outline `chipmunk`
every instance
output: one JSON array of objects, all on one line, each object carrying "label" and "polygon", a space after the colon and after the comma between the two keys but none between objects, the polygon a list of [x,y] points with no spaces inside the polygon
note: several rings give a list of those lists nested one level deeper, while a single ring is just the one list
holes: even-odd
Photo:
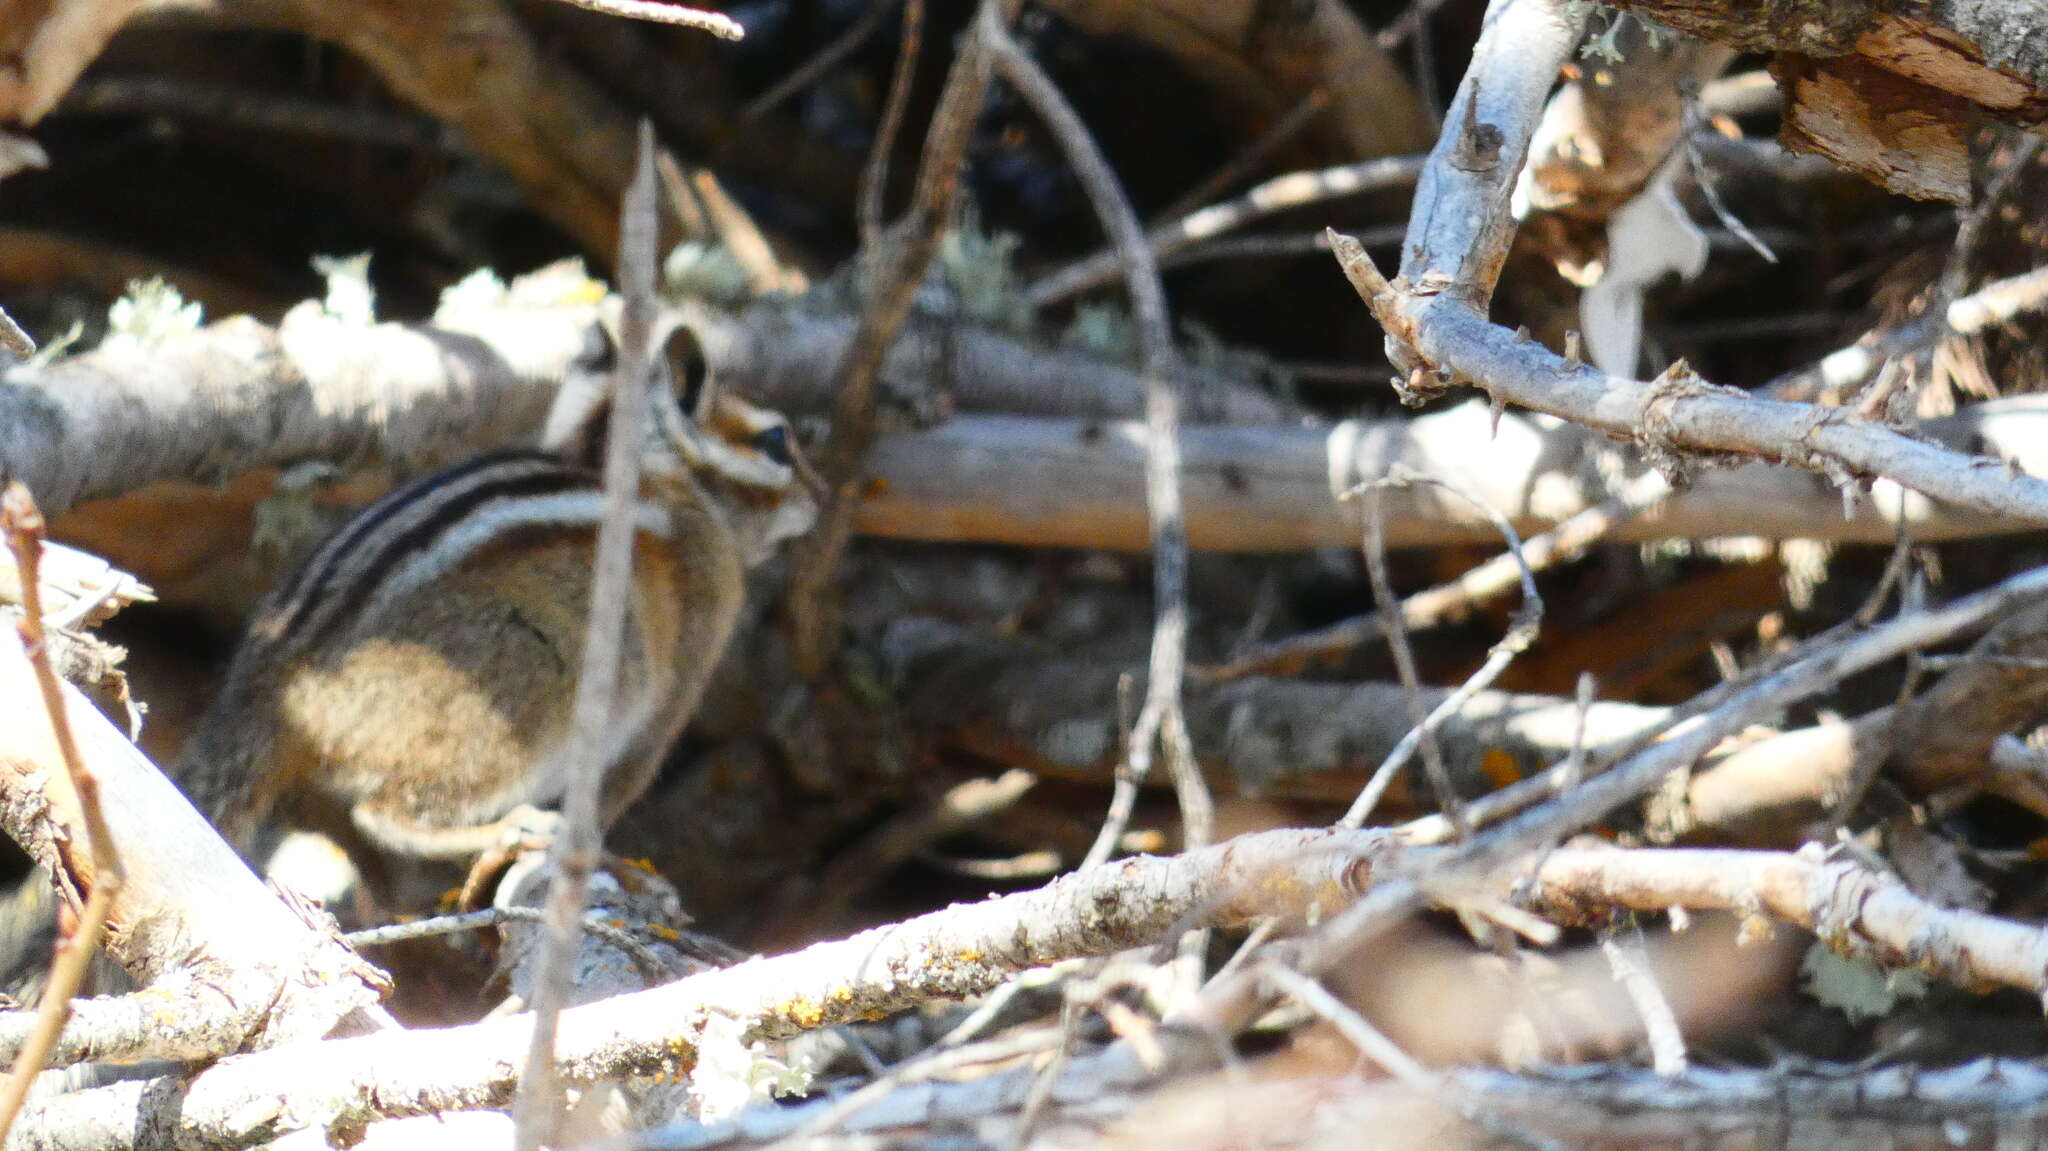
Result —
[{"label": "chipmunk", "polygon": [[[539,449],[486,454],[400,487],[365,507],[325,540],[259,606],[216,700],[182,753],[174,774],[195,802],[245,854],[262,832],[286,824],[327,833],[363,865],[366,851],[414,859],[461,860],[500,843],[521,819],[560,800],[568,783],[557,750],[568,728],[589,609],[614,345],[601,325],[595,325],[549,416]],[[657,346],[642,460],[629,629],[601,805],[606,826],[652,782],[662,757],[690,717],[736,625],[746,569],[769,556],[777,542],[809,530],[817,504],[785,419],[716,389],[688,327],[677,323]]]}]

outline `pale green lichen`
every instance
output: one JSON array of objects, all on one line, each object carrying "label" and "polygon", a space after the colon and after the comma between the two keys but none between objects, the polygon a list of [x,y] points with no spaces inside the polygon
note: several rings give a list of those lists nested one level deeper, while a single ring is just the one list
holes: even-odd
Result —
[{"label": "pale green lichen", "polygon": [[751,301],[754,295],[751,276],[724,244],[685,241],[672,248],[663,264],[664,289],[671,297],[698,300],[722,308],[738,308]]},{"label": "pale green lichen", "polygon": [[315,255],[311,261],[313,268],[325,278],[327,285],[322,307],[329,316],[344,323],[359,326],[369,326],[375,323],[375,295],[369,281],[370,254],[365,252],[346,257]]},{"label": "pale green lichen", "polygon": [[1076,349],[1105,362],[1135,366],[1137,361],[1135,331],[1127,310],[1120,304],[1107,301],[1086,301],[1077,305],[1071,320],[1060,336],[1061,346]]},{"label": "pale green lichen", "polygon": [[442,291],[438,301],[435,316],[437,323],[444,318],[480,311],[500,306],[507,296],[507,286],[491,268],[478,268]]},{"label": "pale green lichen", "polygon": [[712,1122],[733,1115],[749,1105],[788,1095],[800,1095],[807,1091],[813,1075],[808,1067],[787,1064],[761,1040],[747,1041],[748,1024],[722,1013],[711,1013],[697,1039],[695,1068],[690,1073],[689,1092],[701,1121]]},{"label": "pale green lichen", "polygon": [[1845,957],[1832,950],[1824,941],[1816,941],[1808,950],[1800,967],[1801,989],[1823,1005],[1842,1011],[1852,1023],[1886,1017],[1902,1001],[1925,997],[1929,986],[1927,978],[1917,971],[1903,969],[1887,970],[1869,957]]},{"label": "pale green lichen", "polygon": [[127,293],[109,308],[107,336],[100,346],[104,349],[147,348],[171,337],[197,331],[203,320],[203,307],[197,301],[186,301],[175,287],[157,276],[146,280],[131,281]]},{"label": "pale green lichen", "polygon": [[280,568],[337,525],[341,513],[321,501],[322,494],[342,477],[341,470],[329,461],[308,459],[283,470],[272,489],[253,509],[251,548],[267,562]]},{"label": "pale green lichen", "polygon": [[1014,257],[1021,240],[1013,233],[983,231],[978,215],[970,209],[962,214],[959,225],[945,232],[935,259],[938,275],[955,297],[961,318],[1013,335],[1027,336],[1033,328],[1034,312],[1015,267]]}]

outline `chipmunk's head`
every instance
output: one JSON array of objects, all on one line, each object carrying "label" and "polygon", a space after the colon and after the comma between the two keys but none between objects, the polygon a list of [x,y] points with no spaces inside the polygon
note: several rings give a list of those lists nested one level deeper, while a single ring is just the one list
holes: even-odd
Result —
[{"label": "chipmunk's head", "polygon": [[[684,322],[668,321],[658,332],[647,393],[648,409],[642,458],[642,488],[650,492],[700,490],[723,511],[751,566],[765,559],[777,543],[806,532],[817,513],[816,481],[801,455],[792,428],[780,413],[760,408],[719,387],[696,336]],[[592,324],[543,435],[542,446],[601,470],[617,354],[612,338],[601,324]]]}]

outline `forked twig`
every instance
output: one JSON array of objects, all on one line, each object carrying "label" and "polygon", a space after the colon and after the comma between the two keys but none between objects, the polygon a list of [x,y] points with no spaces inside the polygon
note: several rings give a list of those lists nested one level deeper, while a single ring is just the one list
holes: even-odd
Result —
[{"label": "forked twig", "polygon": [[882,116],[859,182],[857,219],[862,249],[875,249],[881,237],[884,201],[892,151],[903,120],[921,52],[925,0],[906,0],[897,58]]},{"label": "forked twig", "polygon": [[[926,136],[911,201],[901,218],[857,255],[862,304],[859,324],[833,374],[832,436],[818,451],[816,468],[827,489],[815,528],[794,546],[786,595],[793,660],[806,678],[820,677],[828,664],[839,612],[832,584],[840,559],[852,536],[855,512],[863,495],[858,474],[877,435],[877,388],[884,359],[910,315],[914,298],[937,251],[959,189],[959,172],[986,93],[990,71],[980,36],[968,36],[953,63]],[[1021,0],[982,0],[992,19],[1007,25],[1021,5]],[[878,202],[880,180],[868,179],[869,193]]]},{"label": "forked twig", "polygon": [[1388,569],[1385,541],[1384,510],[1377,484],[1367,484],[1346,495],[1362,494],[1367,506],[1362,550],[1373,595],[1380,608],[1384,634],[1397,671],[1410,726],[1408,732],[1368,782],[1367,787],[1343,818],[1342,826],[1360,827],[1402,763],[1419,745],[1428,779],[1440,808],[1452,826],[1454,838],[1461,841],[1469,837],[1470,825],[1449,774],[1440,745],[1420,697],[1420,677]]},{"label": "forked twig", "polygon": [[[1420,742],[1441,806],[1456,838],[1467,838],[1471,830],[1464,805],[1452,790],[1433,733],[1477,693],[1492,683],[1515,657],[1530,646],[1538,636],[1544,607],[1520,538],[1507,519],[1487,503],[1441,479],[1417,475],[1399,467],[1393,474],[1373,486],[1425,482],[1438,486],[1473,505],[1493,520],[1519,573],[1523,599],[1504,636],[1491,647],[1483,665],[1426,716],[1417,718],[1413,730],[1392,750],[1338,825],[1349,828],[1361,827],[1398,770]],[[1401,607],[1393,606],[1385,615],[1390,642],[1397,637],[1405,650],[1405,633],[1400,626]],[[1384,580],[1384,548],[1376,564],[1370,559],[1374,549],[1368,540],[1369,567],[1379,567],[1376,584]],[[1405,660],[1404,687],[1412,676],[1412,654]],[[1410,688],[1411,710],[1419,710],[1419,701]],[[1386,595],[1390,604],[1392,596],[1376,587],[1376,595]]]},{"label": "forked twig", "polygon": [[91,885],[84,907],[72,929],[61,938],[43,992],[35,1031],[21,1047],[0,1096],[0,1143],[4,1143],[30,1087],[57,1042],[117,894],[125,882],[122,864],[100,804],[98,778],[81,756],[64,705],[62,689],[46,648],[39,567],[45,522],[27,487],[15,480],[0,490],[0,531],[6,535],[19,573],[22,614],[17,625],[23,649],[32,667],[62,762],[87,834]]}]

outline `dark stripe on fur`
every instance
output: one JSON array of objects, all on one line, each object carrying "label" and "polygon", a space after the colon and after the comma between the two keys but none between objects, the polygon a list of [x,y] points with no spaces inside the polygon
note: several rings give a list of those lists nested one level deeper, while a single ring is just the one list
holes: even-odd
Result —
[{"label": "dark stripe on fur", "polygon": [[[485,504],[503,498],[556,493],[595,483],[590,473],[568,467],[547,453],[522,450],[489,454],[423,478],[390,493],[369,505],[312,555],[265,615],[284,615],[275,632],[276,643],[295,643],[311,637],[301,634],[324,605],[342,596],[343,602],[354,602],[403,559]],[[477,479],[475,486],[431,509],[431,514],[387,542],[377,541],[377,533],[406,511],[446,493],[446,488]],[[514,468],[514,477],[499,481],[477,478],[494,468]],[[353,562],[371,546],[376,550],[367,563]],[[349,587],[335,586],[345,578]]]}]

